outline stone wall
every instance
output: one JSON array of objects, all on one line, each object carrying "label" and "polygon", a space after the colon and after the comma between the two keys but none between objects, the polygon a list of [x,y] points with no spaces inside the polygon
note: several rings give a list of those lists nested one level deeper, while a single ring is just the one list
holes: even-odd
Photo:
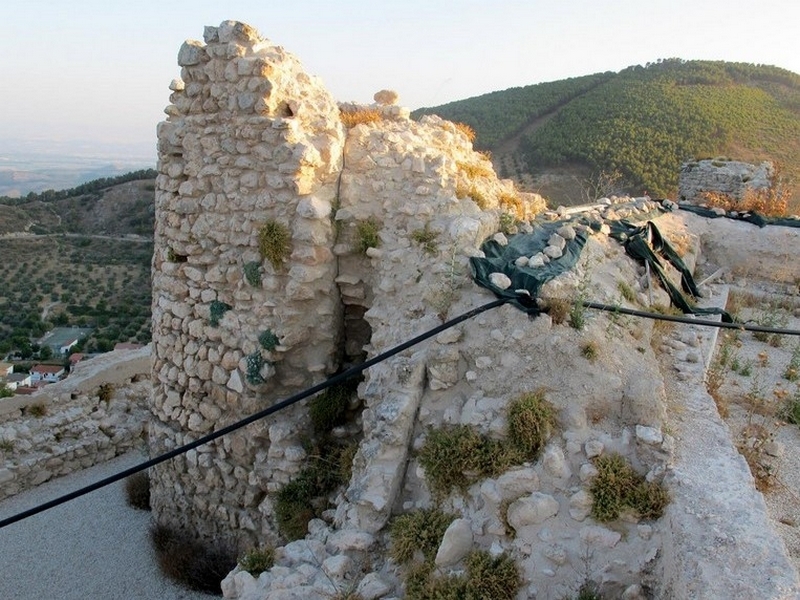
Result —
[{"label": "stone wall", "polygon": [[[148,376],[150,368],[149,347],[135,352],[113,352],[97,359],[78,363],[67,380],[50,385],[33,395],[4,400],[1,406],[13,408],[0,414],[0,500],[50,480],[108,460],[137,448],[143,449],[151,397]],[[100,385],[109,385],[110,400],[101,400]]]},{"label": "stone wall", "polygon": [[771,185],[771,180],[774,174],[774,168],[771,162],[764,162],[758,165],[724,159],[706,159],[697,161],[691,161],[683,164],[680,172],[678,197],[680,201],[700,202],[704,192],[717,192],[731,197],[735,199],[741,199],[748,190],[761,190],[768,189]]}]

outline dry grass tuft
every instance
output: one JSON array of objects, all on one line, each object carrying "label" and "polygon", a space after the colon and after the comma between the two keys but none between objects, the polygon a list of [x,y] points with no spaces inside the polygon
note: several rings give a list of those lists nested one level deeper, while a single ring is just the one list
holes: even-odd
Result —
[{"label": "dry grass tuft", "polygon": [[769,188],[764,190],[747,190],[740,200],[726,194],[717,192],[704,192],[701,196],[703,200],[708,206],[721,208],[727,211],[752,212],[767,216],[779,217],[788,215],[788,208],[791,194],[788,190],[782,189]]},{"label": "dry grass tuft", "polygon": [[476,136],[476,132],[472,127],[465,123],[461,122],[456,122],[454,123],[456,130],[466,136],[469,142],[474,142]]},{"label": "dry grass tuft", "polygon": [[460,171],[467,179],[472,180],[479,178],[487,178],[493,176],[493,171],[490,166],[477,162],[464,162],[458,161],[457,165]]},{"label": "dry grass tuft", "polygon": [[345,127],[349,129],[361,124],[367,124],[382,121],[384,118],[380,111],[373,109],[362,108],[364,109],[350,110],[340,110],[340,117]]}]

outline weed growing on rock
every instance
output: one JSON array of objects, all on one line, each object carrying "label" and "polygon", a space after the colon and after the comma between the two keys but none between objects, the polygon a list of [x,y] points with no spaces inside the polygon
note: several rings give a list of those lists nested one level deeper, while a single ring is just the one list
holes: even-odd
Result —
[{"label": "weed growing on rock", "polygon": [[502,192],[498,198],[498,203],[500,207],[513,217],[521,219],[525,217],[525,205],[518,193]]},{"label": "weed growing on rock", "polygon": [[217,300],[211,302],[209,309],[209,321],[212,326],[217,327],[224,313],[232,309],[232,306],[224,302]]},{"label": "weed growing on rock", "polygon": [[508,411],[508,443],[489,438],[468,425],[458,425],[429,430],[424,444],[419,453],[419,459],[433,494],[438,497],[444,497],[454,489],[464,492],[469,486],[480,479],[499,475],[512,466],[537,457],[555,427],[555,409],[545,399],[542,391],[523,395],[510,404]]},{"label": "weed growing on rock", "polygon": [[107,403],[113,398],[114,390],[114,386],[109,383],[104,383],[99,386],[97,394],[100,401]]},{"label": "weed growing on rock", "polygon": [[473,128],[469,125],[465,123],[461,122],[455,122],[453,123],[458,131],[466,136],[469,142],[473,142],[475,140],[476,134]]},{"label": "weed growing on rock", "polygon": [[233,544],[219,539],[204,541],[192,537],[185,532],[162,525],[157,525],[151,529],[151,541],[156,554],[160,570],[167,577],[191,589],[221,595],[220,583],[237,564],[237,553]]},{"label": "weed growing on rock", "polygon": [[445,532],[455,517],[436,508],[415,511],[400,515],[393,519],[390,529],[390,538],[391,542],[390,555],[394,561],[400,564],[407,564],[413,559],[416,552],[420,551],[427,563],[433,564],[438,549]]},{"label": "weed growing on rock", "polygon": [[781,412],[781,416],[788,422],[796,425],[800,425],[800,385],[798,385],[793,396],[787,398]]},{"label": "weed growing on rock", "polygon": [[637,299],[636,294],[632,287],[626,282],[621,281],[617,281],[617,287],[620,293],[624,299],[628,302],[632,304],[637,304]]},{"label": "weed growing on rock", "polygon": [[360,379],[355,378],[338,385],[332,386],[312,398],[309,403],[309,413],[315,433],[320,434],[327,433],[346,422],[346,412],[351,397],[358,385]]},{"label": "weed growing on rock", "polygon": [[134,508],[147,511],[151,510],[150,497],[150,479],[147,471],[141,471],[126,478],[125,483],[125,491],[128,504]]},{"label": "weed growing on rock", "polygon": [[264,382],[264,379],[261,374],[261,370],[264,364],[264,360],[260,351],[257,350],[246,357],[246,378],[249,383],[253,385],[257,385]]},{"label": "weed growing on rock", "polygon": [[479,479],[499,475],[520,459],[520,452],[516,449],[480,434],[471,427],[464,425],[457,425],[436,429],[430,429],[424,444],[419,453],[419,460],[424,469],[431,491],[438,497],[444,497],[454,488],[462,492]]},{"label": "weed growing on rock", "polygon": [[592,481],[590,489],[593,500],[591,511],[592,517],[599,522],[606,522],[616,520],[625,508],[634,509],[643,519],[655,519],[660,517],[669,500],[666,490],[662,486],[645,480],[643,476],[639,475],[623,457],[617,454],[599,456],[594,463],[598,473]]},{"label": "weed growing on rock", "polygon": [[275,349],[279,343],[279,339],[275,333],[269,329],[267,329],[260,334],[258,339],[260,344],[263,349],[267,351],[271,351]]},{"label": "weed growing on rock", "polygon": [[603,598],[599,592],[596,583],[588,581],[581,585],[578,591],[578,593],[574,600],[603,600]]},{"label": "weed growing on rock", "polygon": [[256,578],[264,571],[268,571],[274,564],[274,549],[269,546],[261,546],[250,549],[239,558],[238,563],[242,570],[246,571]]},{"label": "weed growing on rock", "polygon": [[380,225],[377,220],[371,218],[366,220],[358,222],[356,228],[356,236],[355,251],[361,254],[365,254],[369,248],[378,248],[380,245],[380,236],[379,238]]},{"label": "weed growing on rock", "polygon": [[410,600],[436,600],[489,599],[494,600],[515,598],[522,585],[522,580],[514,559],[505,553],[495,557],[485,551],[475,550],[469,554],[466,560],[466,573],[462,575],[436,575],[430,565],[418,565],[409,572],[406,581],[406,597]]},{"label": "weed growing on rock", "polygon": [[258,235],[258,247],[262,260],[268,260],[277,272],[289,257],[292,251],[291,242],[291,233],[287,226],[273,220],[268,220],[260,229]]},{"label": "weed growing on rock", "polygon": [[261,284],[261,263],[254,261],[245,264],[243,267],[245,278],[250,285],[254,287],[259,287]]},{"label": "weed growing on rock", "polygon": [[551,298],[546,301],[544,309],[551,318],[552,322],[557,325],[565,322],[570,313],[570,304],[569,300],[562,298]]},{"label": "weed growing on rock", "polygon": [[590,361],[594,361],[597,357],[599,353],[599,348],[596,342],[592,341],[588,341],[582,345],[581,349],[581,353],[583,357]]},{"label": "weed growing on rock", "polygon": [[30,415],[34,417],[41,418],[48,414],[48,409],[46,405],[42,403],[38,403],[29,406],[24,409],[24,413]]},{"label": "weed growing on rock", "polygon": [[437,239],[440,233],[432,230],[431,230],[427,222],[424,227],[416,230],[411,233],[411,239],[422,246],[423,250],[429,254],[436,254],[438,251]]},{"label": "weed growing on rock", "polygon": [[467,179],[472,180],[479,178],[485,178],[490,177],[493,173],[492,169],[481,162],[462,162],[457,162],[457,166],[460,171]]},{"label": "weed growing on rock", "polygon": [[508,437],[511,444],[526,460],[537,458],[545,443],[551,435],[555,422],[555,408],[544,398],[544,392],[540,391],[526,394],[517,399],[510,404],[508,414]]},{"label": "weed growing on rock", "polygon": [[783,373],[783,378],[791,382],[794,382],[800,379],[800,342],[798,342],[793,349],[790,360]]},{"label": "weed growing on rock", "polygon": [[349,480],[352,461],[356,449],[355,444],[341,444],[325,447],[325,457],[318,453],[311,456],[307,464],[293,480],[286,485],[277,493],[274,505],[276,522],[280,533],[288,540],[302,539],[306,535],[309,521],[318,516],[328,507],[328,496],[336,487]]},{"label": "weed growing on rock", "polygon": [[5,452],[13,452],[15,446],[13,440],[4,439],[0,439],[0,451]]},{"label": "weed growing on rock", "polygon": [[513,214],[506,212],[499,214],[499,229],[503,234],[508,235],[512,235],[518,233],[517,219]]}]

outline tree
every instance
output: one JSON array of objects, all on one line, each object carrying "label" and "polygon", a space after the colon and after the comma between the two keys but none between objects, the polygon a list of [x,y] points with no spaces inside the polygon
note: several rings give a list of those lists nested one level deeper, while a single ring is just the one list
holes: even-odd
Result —
[{"label": "tree", "polygon": [[4,382],[0,382],[0,398],[5,398],[10,397],[14,395],[14,393]]}]

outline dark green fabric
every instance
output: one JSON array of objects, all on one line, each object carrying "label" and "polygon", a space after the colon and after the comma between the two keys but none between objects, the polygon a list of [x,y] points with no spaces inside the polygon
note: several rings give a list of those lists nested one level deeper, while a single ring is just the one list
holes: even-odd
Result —
[{"label": "dark green fabric", "polygon": [[[514,305],[530,314],[538,314],[536,299],[545,283],[575,266],[588,238],[587,232],[577,229],[575,238],[567,242],[562,256],[540,267],[519,267],[514,262],[521,256],[530,257],[542,251],[547,246],[548,238],[566,222],[549,222],[538,225],[532,234],[520,234],[509,236],[507,246],[490,239],[480,247],[486,257],[470,257],[470,265],[474,280],[500,298],[507,298]],[[665,272],[662,259],[674,266],[681,274],[681,289],[695,299],[699,296],[699,291],[690,272],[678,254],[652,222],[648,220],[642,227],[625,220],[610,222],[611,236],[623,244],[628,255],[641,262],[648,262],[674,304],[684,313],[699,314],[720,314],[724,322],[733,322],[731,316],[724,310],[717,308],[698,308],[686,298],[680,289],[674,285]],[[496,272],[503,273],[512,281],[511,286],[504,291],[490,282],[490,275]],[[599,229],[600,223],[586,223],[591,227]]]},{"label": "dark green fabric", "polygon": [[[567,241],[562,257],[552,260],[543,266],[534,268],[518,267],[515,263],[516,259],[522,256],[531,257],[544,249],[550,236],[565,223],[558,222],[538,225],[532,234],[518,234],[509,236],[508,244],[504,246],[493,240],[488,240],[480,247],[486,257],[471,257],[470,262],[473,277],[478,284],[490,290],[499,298],[509,298],[512,304],[529,313],[534,314],[538,313],[536,299],[542,286],[548,281],[573,268],[577,262],[588,237],[587,232],[577,230],[575,239]],[[488,276],[495,272],[505,273],[513,282],[508,289],[503,290],[492,284]],[[516,290],[527,290],[529,295]]]},{"label": "dark green fabric", "polygon": [[694,299],[700,296],[698,289],[690,272],[676,251],[662,235],[653,222],[649,221],[644,226],[638,226],[626,221],[610,222],[611,236],[623,243],[626,251],[631,257],[641,262],[649,263],[652,270],[656,273],[664,288],[670,296],[672,303],[684,313],[699,314],[720,314],[724,322],[734,322],[729,313],[719,308],[698,308],[688,301],[681,291],[671,281],[664,270],[664,266],[659,257],[662,257],[676,268],[681,274],[681,288]]},{"label": "dark green fabric", "polygon": [[721,215],[708,208],[687,204],[678,204],[679,208],[708,218],[718,218],[725,217],[736,220],[740,220],[752,223],[762,228],[768,225],[773,225],[800,228],[800,219],[794,219],[778,217],[767,217],[754,212],[743,212],[734,217],[729,214]]}]

